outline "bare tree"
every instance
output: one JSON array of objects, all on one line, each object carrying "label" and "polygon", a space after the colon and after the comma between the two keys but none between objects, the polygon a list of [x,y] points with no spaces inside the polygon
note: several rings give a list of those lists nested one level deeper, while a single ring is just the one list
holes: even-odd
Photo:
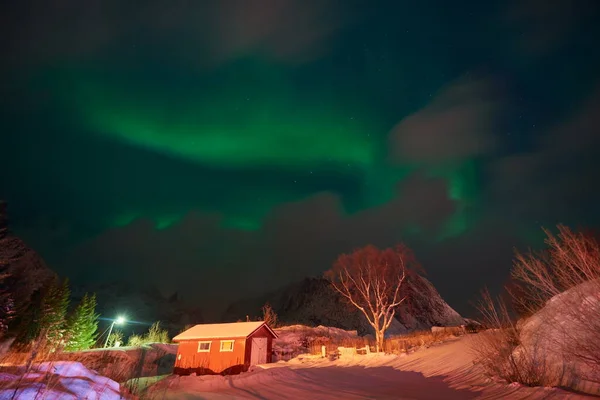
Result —
[{"label": "bare tree", "polygon": [[269,326],[273,328],[277,327],[277,315],[270,304],[269,303],[265,303],[265,304],[262,308],[263,317],[263,321]]},{"label": "bare tree", "polygon": [[405,299],[402,295],[401,289],[409,271],[416,266],[416,261],[411,250],[402,244],[393,249],[382,250],[370,245],[348,254],[343,254],[339,256],[332,269],[326,272],[325,276],[331,283],[333,288],[364,314],[368,322],[375,329],[377,347],[377,351],[383,350],[385,332],[389,327],[393,319],[397,308]]}]

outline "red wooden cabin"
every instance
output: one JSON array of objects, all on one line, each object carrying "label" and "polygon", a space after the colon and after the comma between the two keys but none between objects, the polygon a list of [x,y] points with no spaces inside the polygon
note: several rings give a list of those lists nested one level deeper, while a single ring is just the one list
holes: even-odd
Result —
[{"label": "red wooden cabin", "polygon": [[246,322],[215,324],[199,324],[174,337],[173,341],[179,343],[174,370],[176,374],[186,375],[191,373],[204,374],[217,374],[221,373],[228,374],[245,371],[252,365],[271,363],[272,341],[278,336],[263,320],[255,322]]}]

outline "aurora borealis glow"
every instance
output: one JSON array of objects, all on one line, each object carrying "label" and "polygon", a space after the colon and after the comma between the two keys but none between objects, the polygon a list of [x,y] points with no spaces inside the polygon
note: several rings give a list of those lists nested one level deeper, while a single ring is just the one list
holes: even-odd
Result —
[{"label": "aurora borealis glow", "polygon": [[[135,280],[145,271],[143,282],[203,300],[224,301],[220,296],[255,294],[325,270],[337,253],[367,243],[389,245],[403,239],[413,246],[437,287],[460,310],[485,283],[497,284],[507,274],[513,246],[534,245],[540,226],[559,222],[596,226],[600,220],[592,206],[598,194],[585,191],[597,177],[595,156],[600,59],[589,36],[592,11],[578,12],[577,1],[561,26],[533,2],[404,5],[382,0],[374,8],[362,2],[281,0],[227,0],[165,5],[155,0],[134,8],[112,0],[87,9],[70,0],[62,10],[38,0],[3,5],[7,32],[0,45],[8,60],[2,68],[2,196],[8,200],[15,226],[61,272],[80,280],[105,279],[116,270],[121,278]],[[226,294],[219,284],[204,294],[195,293],[192,283],[176,288],[177,276],[196,274],[220,280],[232,273],[239,278]],[[459,274],[473,277],[456,284]],[[568,157],[561,162],[563,148],[569,147]],[[159,274],[166,264],[171,276]],[[476,248],[490,258],[472,254]],[[508,21],[506,15],[525,16]]]}]

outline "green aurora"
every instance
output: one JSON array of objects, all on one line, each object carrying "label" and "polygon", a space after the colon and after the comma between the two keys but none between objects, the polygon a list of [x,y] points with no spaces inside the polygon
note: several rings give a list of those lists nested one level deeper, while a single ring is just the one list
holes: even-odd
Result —
[{"label": "green aurora", "polygon": [[[514,249],[539,248],[542,226],[550,228],[559,223],[598,230],[598,129],[600,53],[596,41],[600,8],[579,1],[548,5],[533,1],[449,2],[368,2],[288,0],[268,2],[236,1],[129,2],[109,0],[95,3],[27,0],[0,3],[3,20],[0,111],[0,199],[8,201],[10,227],[61,276],[86,284],[115,281],[160,287],[167,294],[175,292],[213,311],[237,298],[251,298],[325,271],[338,254],[369,243],[383,247],[406,241],[442,295],[458,312],[466,311],[483,286],[499,289],[509,274]],[[209,279],[212,285],[199,292],[197,282]],[[396,147],[405,144],[414,154]]]},{"label": "green aurora", "polygon": [[[456,214],[448,221],[439,238],[457,235],[468,229],[468,215],[477,192],[476,162],[468,159],[451,165],[418,165],[400,160],[391,164],[386,144],[389,131],[397,121],[385,115],[366,101],[357,101],[348,95],[322,87],[303,88],[292,79],[265,67],[250,66],[248,73],[216,76],[204,76],[200,84],[186,80],[172,85],[148,84],[148,77],[139,77],[75,68],[56,69],[44,77],[63,112],[72,112],[83,134],[91,134],[101,140],[127,144],[205,167],[231,171],[276,171],[280,174],[290,173],[290,182],[298,182],[297,174],[319,180],[320,176],[358,182],[360,195],[356,198],[342,199],[347,214],[384,204],[397,195],[396,184],[416,170],[424,170],[426,175],[447,180],[449,198],[456,202]],[[259,229],[265,216],[279,204],[309,197],[321,190],[298,191],[279,188],[246,196],[242,205],[214,209],[224,214],[223,225],[234,229],[253,230]],[[184,217],[186,210],[130,209],[119,211],[110,218],[109,225],[124,226],[139,218],[149,218],[155,221],[157,229],[165,229]],[[412,227],[408,232],[420,232],[419,227]]]},{"label": "green aurora", "polygon": [[365,169],[373,165],[377,157],[377,144],[369,137],[382,129],[371,118],[361,115],[338,99],[328,99],[318,93],[312,93],[310,97],[288,88],[282,82],[270,80],[263,86],[244,88],[240,85],[186,88],[184,92],[147,87],[143,88],[124,87],[122,83],[107,82],[84,76],[72,82],[68,95],[64,100],[67,105],[76,107],[79,116],[88,129],[106,137],[199,163],[221,167],[252,167],[275,166],[280,168],[303,169],[328,165]]}]

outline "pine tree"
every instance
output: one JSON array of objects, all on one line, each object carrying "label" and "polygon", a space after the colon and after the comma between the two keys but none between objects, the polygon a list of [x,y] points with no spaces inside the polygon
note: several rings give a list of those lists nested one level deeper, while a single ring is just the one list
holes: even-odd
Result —
[{"label": "pine tree", "polygon": [[67,334],[65,350],[70,351],[86,350],[92,347],[96,340],[96,336],[98,325],[98,319],[99,315],[95,312],[96,306],[96,294],[90,296],[86,293],[79,304],[70,315],[67,321]]},{"label": "pine tree", "polygon": [[50,350],[55,350],[63,346],[65,338],[66,318],[69,305],[70,290],[68,284],[68,280],[65,279],[62,283],[55,282],[44,295],[41,306],[41,314],[39,318],[39,331],[43,334],[48,346]]}]

